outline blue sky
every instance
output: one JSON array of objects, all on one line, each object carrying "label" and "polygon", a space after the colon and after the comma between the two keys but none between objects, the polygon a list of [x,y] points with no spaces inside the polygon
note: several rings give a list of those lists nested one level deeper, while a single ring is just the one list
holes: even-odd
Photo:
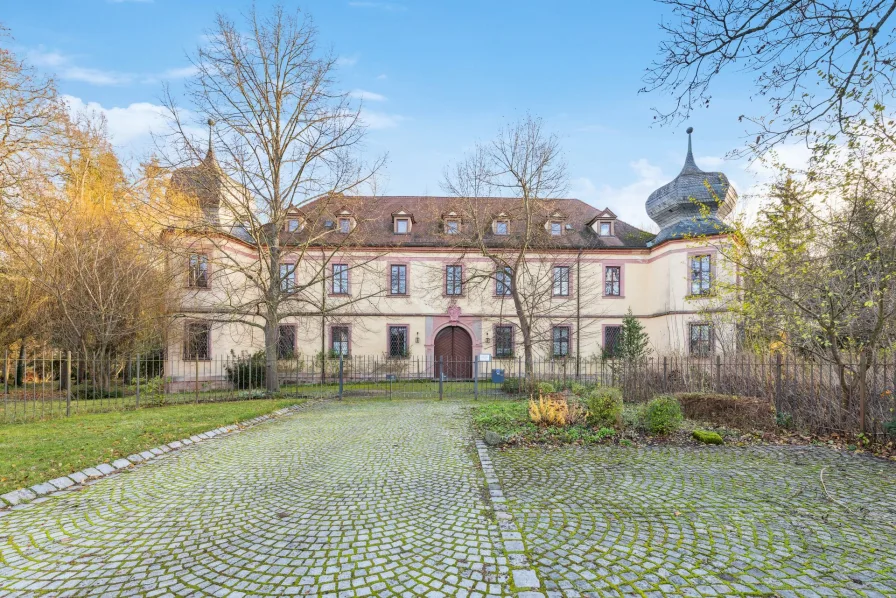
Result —
[{"label": "blue sky", "polygon": [[[373,154],[389,152],[383,192],[390,194],[440,194],[443,168],[477,141],[490,138],[502,124],[528,112],[542,117],[549,128],[560,136],[570,171],[570,195],[612,210],[635,225],[649,224],[643,206],[649,192],[674,177],[684,161],[687,124],[695,127],[695,154],[701,168],[724,170],[743,194],[756,180],[742,164],[722,161],[727,152],[743,145],[745,131],[737,116],[762,112],[763,105],[751,103],[749,75],[728,76],[714,91],[712,106],[699,110],[689,122],[671,127],[653,126],[651,108],[664,101],[661,96],[637,94],[644,70],[656,55],[664,7],[649,0],[526,2],[522,1],[308,0],[300,6],[312,15],[319,30],[319,41],[340,57],[339,80],[344,89],[364,92],[369,132],[366,147]],[[55,73],[59,87],[75,107],[89,106],[106,113],[113,139],[124,156],[140,154],[150,146],[149,131],[162,126],[159,104],[163,80],[177,93],[190,64],[185,56],[196,48],[218,11],[237,17],[251,5],[247,1],[151,0],[44,0],[7,3],[0,20],[13,33],[12,47],[45,72]]]}]

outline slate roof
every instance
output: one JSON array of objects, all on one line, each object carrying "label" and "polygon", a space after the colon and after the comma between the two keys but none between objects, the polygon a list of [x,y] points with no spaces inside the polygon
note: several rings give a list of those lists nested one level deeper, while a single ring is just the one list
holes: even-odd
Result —
[{"label": "slate roof", "polygon": [[[357,222],[357,229],[352,232],[351,244],[375,247],[474,247],[474,228],[487,231],[484,237],[487,245],[496,248],[516,248],[525,232],[523,201],[517,198],[463,198],[431,196],[338,196],[318,199],[302,206],[301,212],[309,222],[303,231],[296,233],[281,232],[281,241],[286,245],[303,243],[314,237],[331,238],[334,245],[343,242],[343,235],[335,231],[324,234],[324,223],[330,221],[334,227],[341,212],[348,212]],[[597,218],[613,216],[612,212],[596,208],[578,199],[559,198],[538,200],[534,218],[535,230],[532,247],[536,249],[560,249],[645,248],[654,235],[617,219],[614,223],[614,237],[599,236],[588,224]],[[410,234],[393,233],[393,216],[401,212],[414,218]],[[444,232],[445,216],[452,213],[462,221],[460,234],[454,235]],[[491,232],[491,222],[503,214],[509,222],[509,235],[497,235]],[[543,225],[551,219],[561,220],[564,234],[552,237]],[[331,244],[324,241],[320,245]]]}]

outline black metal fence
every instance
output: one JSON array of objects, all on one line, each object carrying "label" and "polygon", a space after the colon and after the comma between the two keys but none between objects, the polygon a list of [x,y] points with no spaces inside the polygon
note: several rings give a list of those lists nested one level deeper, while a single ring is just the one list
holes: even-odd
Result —
[{"label": "black metal fence", "polygon": [[[704,357],[656,356],[636,361],[567,358],[536,360],[527,373],[523,358],[454,360],[376,356],[356,356],[341,358],[302,355],[277,361],[279,396],[302,398],[318,397],[477,398],[525,396],[539,383],[549,383],[559,390],[575,383],[622,387],[627,402],[642,402],[660,393],[709,392],[765,398],[775,406],[780,421],[801,429],[819,432],[864,432],[878,436],[885,434],[885,425],[896,418],[896,362],[873,363],[860,385],[852,368],[776,355],[759,356],[742,354]],[[253,399],[266,397],[266,370],[263,355],[232,356],[200,361],[171,360],[161,355],[85,356],[50,350],[3,354],[0,364],[0,421],[19,421],[60,417],[72,414],[131,409],[150,406]]]}]

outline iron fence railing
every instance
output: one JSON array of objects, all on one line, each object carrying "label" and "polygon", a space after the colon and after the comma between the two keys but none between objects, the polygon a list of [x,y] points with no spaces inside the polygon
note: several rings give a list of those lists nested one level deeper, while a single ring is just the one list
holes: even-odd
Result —
[{"label": "iron fence railing", "polygon": [[[821,432],[864,432],[879,436],[885,434],[885,425],[896,417],[896,361],[872,363],[864,377],[865,385],[858,384],[853,367],[783,356],[738,354],[703,357],[654,356],[636,361],[568,358],[535,360],[527,373],[523,357],[455,360],[410,357],[354,356],[341,358],[301,355],[277,361],[279,397],[361,397],[480,398],[527,395],[538,382],[548,382],[561,389],[575,382],[620,387],[627,402],[642,402],[659,393],[709,392],[765,398],[774,405],[780,417],[800,429]],[[186,361],[159,355],[82,355],[50,350],[25,351],[0,354],[0,421],[12,422],[169,404],[243,400],[266,396],[265,363],[262,355],[229,356],[207,360]]]}]

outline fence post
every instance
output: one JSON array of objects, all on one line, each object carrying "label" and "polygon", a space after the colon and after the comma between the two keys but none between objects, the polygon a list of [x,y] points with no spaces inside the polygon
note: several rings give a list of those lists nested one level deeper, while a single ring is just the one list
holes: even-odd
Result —
[{"label": "fence post", "polygon": [[782,357],[780,352],[776,352],[775,393],[775,406],[776,412],[780,412],[781,402],[782,369]]},{"label": "fence post", "polygon": [[139,409],[140,403],[140,355],[139,352],[136,356],[136,392],[135,407]]},{"label": "fence post", "polygon": [[7,414],[9,399],[9,352],[7,347],[4,352],[4,419],[6,418]]},{"label": "fence post", "polygon": [[721,356],[717,354],[716,357],[716,392],[721,392],[722,387],[721,382]]},{"label": "fence post", "polygon": [[439,383],[439,399],[442,400],[443,398],[443,379],[444,381],[443,372],[443,368],[444,356],[440,354],[439,361],[439,369],[438,373]]},{"label": "fence post", "polygon": [[195,380],[194,385],[195,401],[197,405],[199,402],[199,360],[197,355],[194,361],[195,367]]},{"label": "fence post", "polygon": [[71,408],[71,351],[67,351],[66,363],[65,372],[64,374],[66,378],[66,417],[70,416]]},{"label": "fence post", "polygon": [[663,388],[664,392],[668,392],[668,357],[664,355],[663,360]]},{"label": "fence post", "polygon": [[339,400],[343,400],[344,382],[344,357],[342,351],[340,351],[339,362],[339,373],[338,396]]},{"label": "fence post", "polygon": [[859,387],[860,393],[860,432],[865,435],[866,431],[866,406],[867,384],[867,376],[864,379],[860,381]]},{"label": "fence post", "polygon": [[473,357],[473,366],[474,372],[473,370],[474,386],[474,399],[478,399],[478,384],[479,366],[478,355]]}]

